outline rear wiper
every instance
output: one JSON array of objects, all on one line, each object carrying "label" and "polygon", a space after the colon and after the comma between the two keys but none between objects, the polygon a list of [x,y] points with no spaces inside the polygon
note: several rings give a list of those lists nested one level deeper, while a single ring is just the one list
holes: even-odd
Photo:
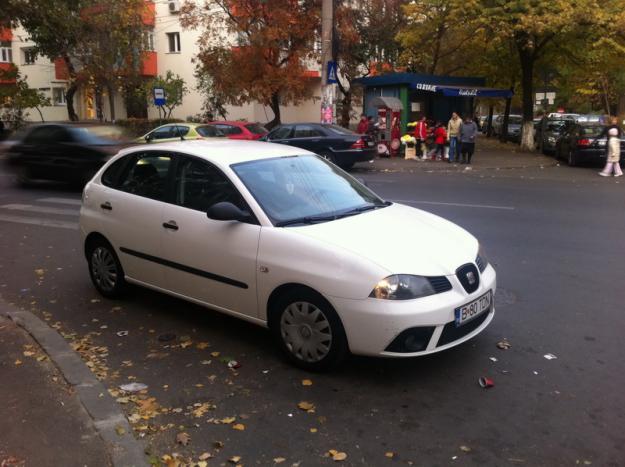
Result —
[{"label": "rear wiper", "polygon": [[276,227],[281,227],[290,225],[301,224],[312,224],[320,222],[324,222],[334,220],[335,220],[339,217],[335,215],[329,215],[327,216],[309,216],[282,221],[275,224]]}]

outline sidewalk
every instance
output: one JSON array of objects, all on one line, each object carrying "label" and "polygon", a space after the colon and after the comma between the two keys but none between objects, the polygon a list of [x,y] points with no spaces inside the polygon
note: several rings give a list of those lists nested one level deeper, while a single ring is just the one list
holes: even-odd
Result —
[{"label": "sidewalk", "polygon": [[80,403],[77,396],[54,365],[31,336],[9,319],[0,315],[0,398],[2,402],[0,412],[0,466],[104,466],[111,464],[104,443],[96,431],[90,418]]},{"label": "sidewalk", "polygon": [[18,310],[0,300],[0,411],[0,467],[57,466],[71,467],[76,466],[102,467],[107,466],[126,467],[147,465],[143,444],[134,439],[130,425],[120,409],[102,384],[87,367],[80,357],[57,332],[30,312]]},{"label": "sidewalk", "polygon": [[471,165],[451,164],[445,161],[434,161],[406,160],[402,157],[386,158],[377,158],[371,163],[361,163],[354,166],[353,172],[412,172],[416,171],[431,172],[455,172],[491,170],[504,170],[522,168],[555,166],[557,163],[556,159],[537,153],[522,151],[519,146],[513,143],[502,143],[492,138],[488,139],[481,134],[476,143],[476,151],[472,159]]}]

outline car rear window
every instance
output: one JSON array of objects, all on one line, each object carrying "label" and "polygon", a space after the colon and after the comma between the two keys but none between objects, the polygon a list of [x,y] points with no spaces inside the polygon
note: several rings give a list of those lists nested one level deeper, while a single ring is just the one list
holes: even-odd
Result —
[{"label": "car rear window", "polygon": [[268,133],[267,129],[265,129],[262,125],[255,123],[245,124],[245,128],[254,134],[259,134],[263,135]]},{"label": "car rear window", "polygon": [[196,131],[200,136],[205,137],[225,137],[224,133],[217,128],[213,126],[207,125],[203,126],[196,127]]},{"label": "car rear window", "polygon": [[599,135],[603,129],[603,127],[599,126],[584,126],[580,127],[580,135],[583,136],[591,137],[595,137]]}]

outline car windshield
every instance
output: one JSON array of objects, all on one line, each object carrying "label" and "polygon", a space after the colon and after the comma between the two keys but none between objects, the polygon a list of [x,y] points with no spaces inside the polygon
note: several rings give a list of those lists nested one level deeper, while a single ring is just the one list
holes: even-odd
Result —
[{"label": "car windshield", "polygon": [[259,134],[264,135],[268,133],[268,131],[261,125],[257,123],[252,123],[250,124],[246,124],[245,127],[249,131],[254,134]]},{"label": "car windshield", "polygon": [[509,124],[518,124],[518,125],[522,124],[522,117],[510,116],[509,119]]},{"label": "car windshield", "polygon": [[565,124],[566,121],[562,120],[561,121],[557,121],[548,123],[547,126],[546,130],[549,131],[556,132],[560,132],[564,128]]},{"label": "car windshield", "polygon": [[352,131],[343,127],[336,125],[324,125],[324,127],[334,133],[342,135],[353,135],[356,134]]},{"label": "car windshield", "polygon": [[235,164],[231,167],[257,201],[267,215],[276,226],[298,225],[329,221],[368,210],[388,206],[385,202],[367,188],[332,164],[316,156],[291,156],[253,161]]}]

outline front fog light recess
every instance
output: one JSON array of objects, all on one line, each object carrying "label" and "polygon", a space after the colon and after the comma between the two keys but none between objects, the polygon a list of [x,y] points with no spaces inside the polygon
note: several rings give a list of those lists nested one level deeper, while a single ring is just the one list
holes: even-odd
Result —
[{"label": "front fog light recess", "polygon": [[380,299],[395,300],[405,300],[428,296],[436,293],[434,289],[427,278],[420,276],[401,274],[403,275],[393,275],[381,280],[374,288],[369,297]]}]

